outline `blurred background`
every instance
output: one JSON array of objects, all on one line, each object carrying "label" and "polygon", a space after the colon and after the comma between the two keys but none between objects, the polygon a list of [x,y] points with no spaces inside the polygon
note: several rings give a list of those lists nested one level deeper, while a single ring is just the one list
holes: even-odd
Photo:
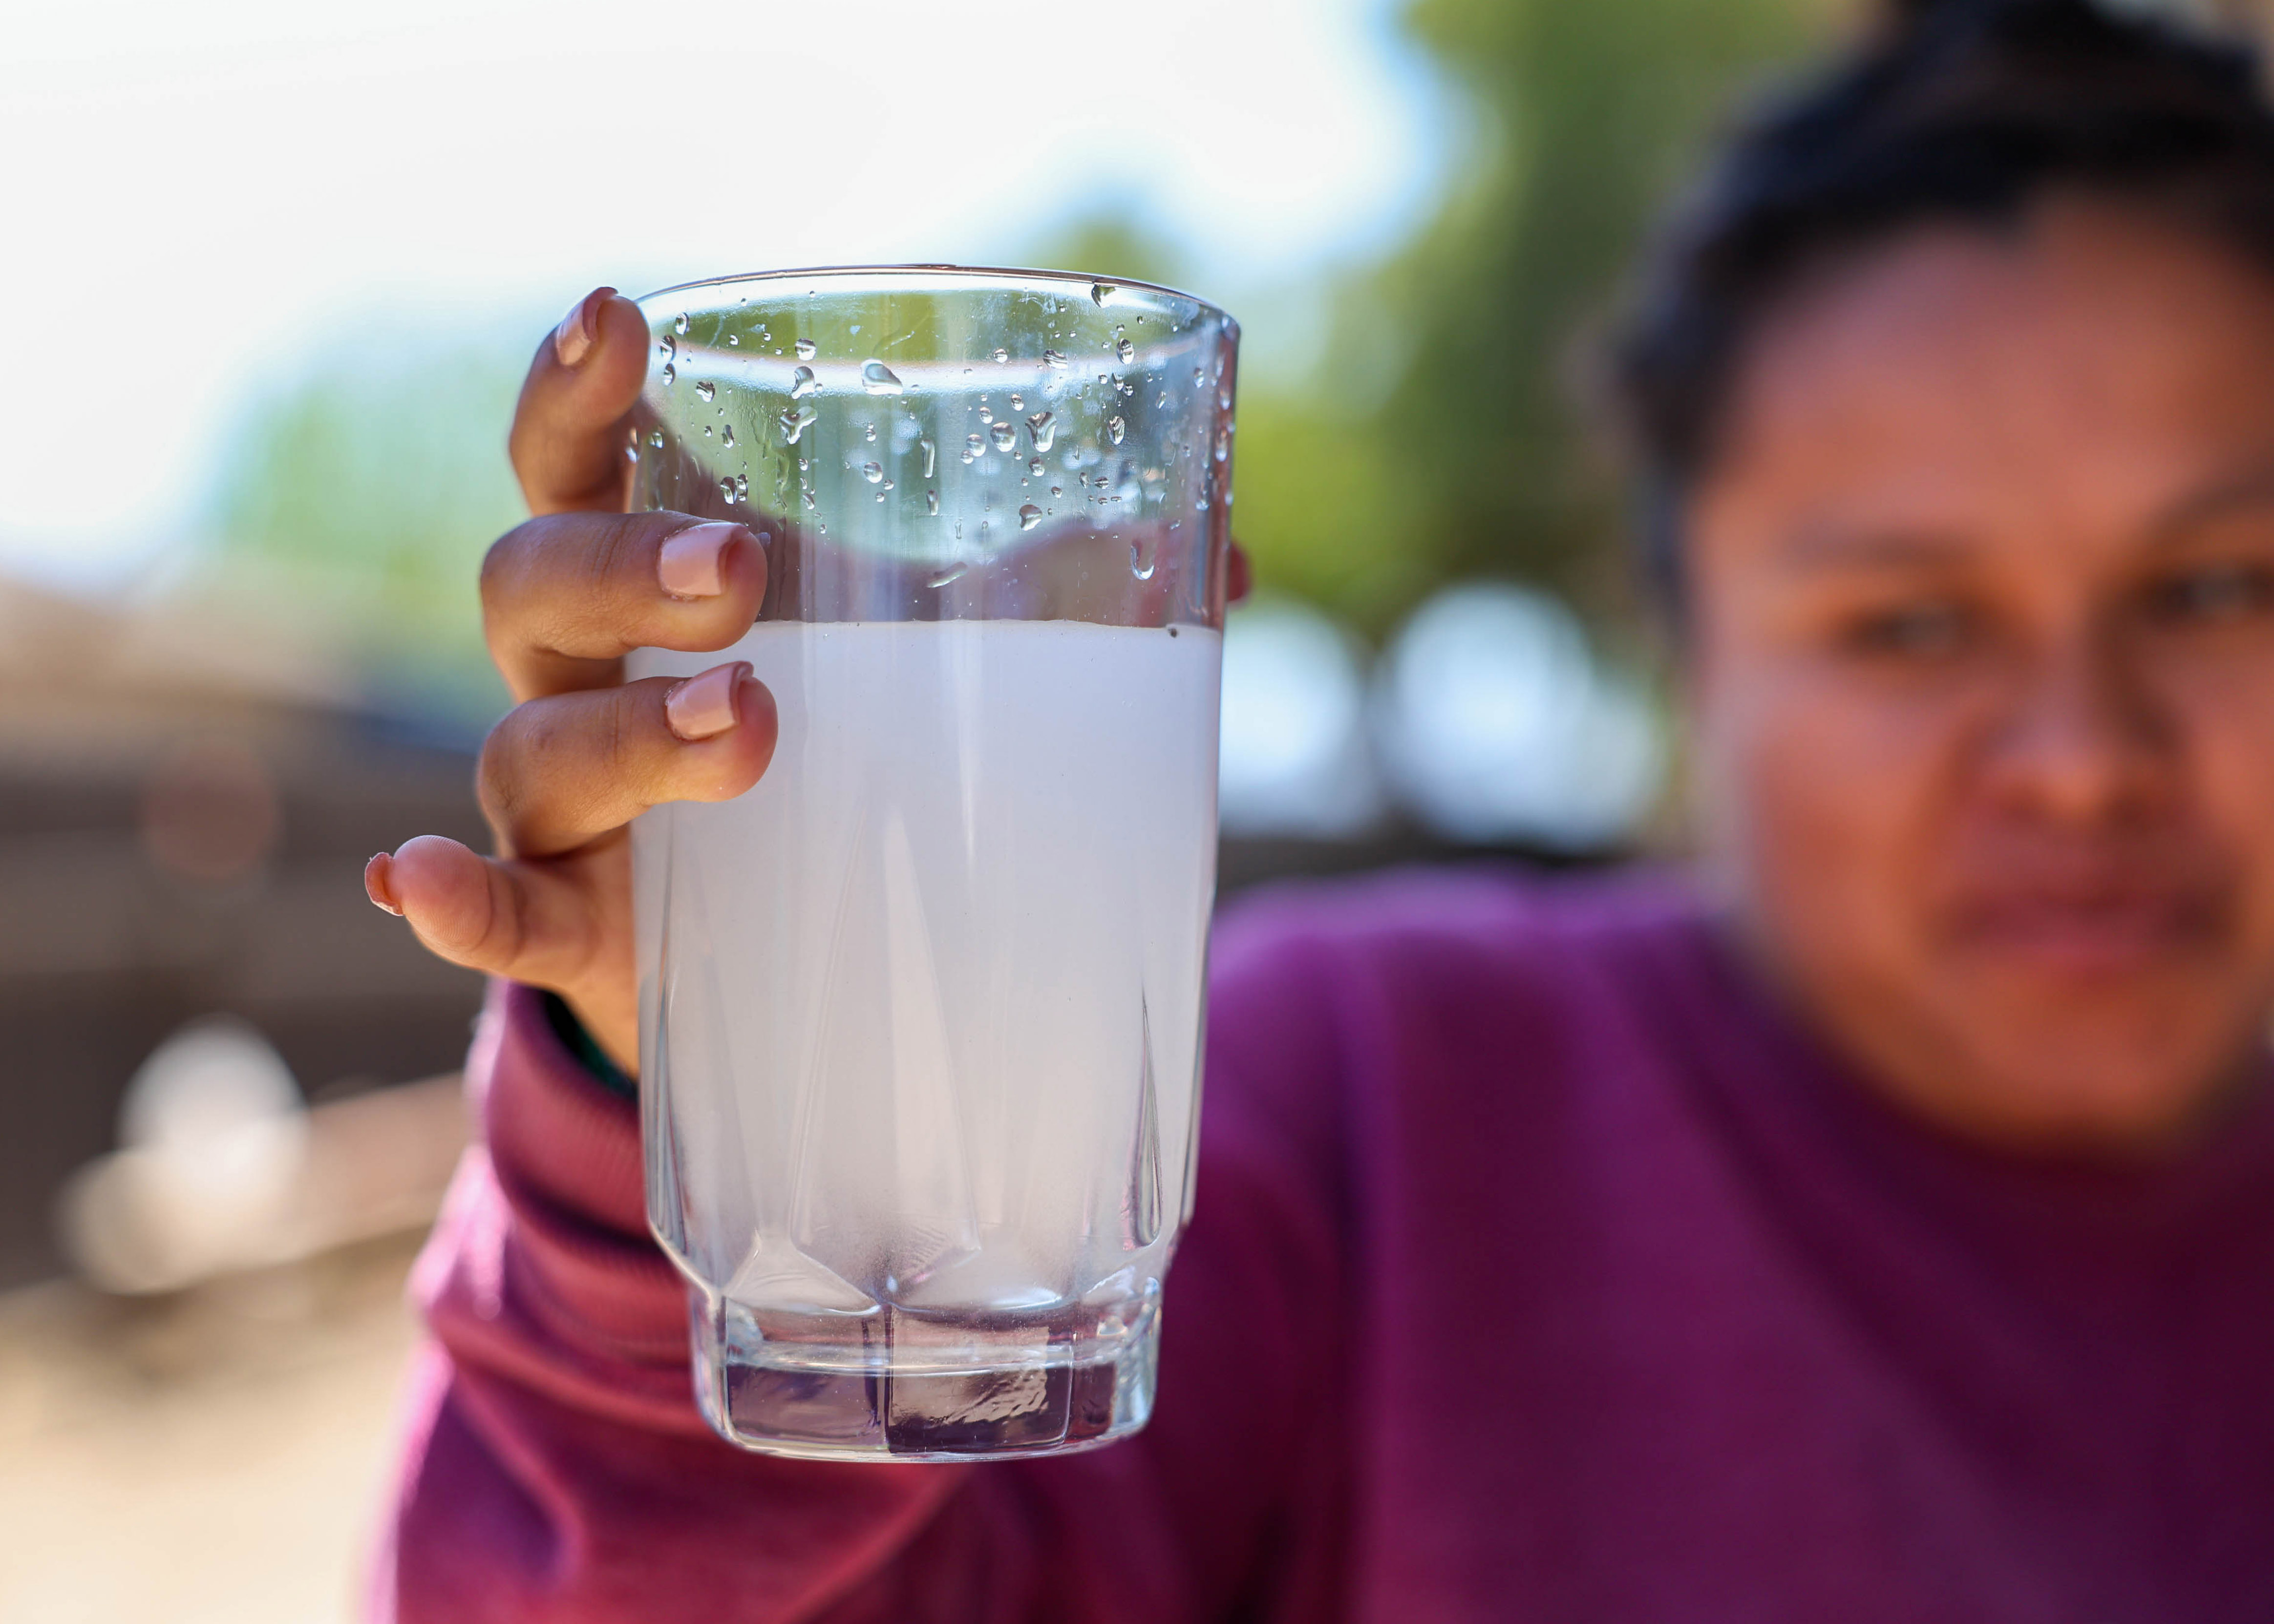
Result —
[{"label": "blurred background", "polygon": [[1224,883],[1428,858],[1596,863],[1663,842],[1674,737],[1660,658],[1623,552],[1617,474],[1572,404],[1640,229],[1736,99],[1865,19],[1864,0],[1157,0],[1141,9],[921,0],[749,0],[734,6],[398,0],[385,7],[238,0],[18,9],[0,55],[0,216],[19,222],[0,274],[14,363],[0,400],[0,1621],[345,1619],[382,1480],[392,1389],[412,1335],[401,1278],[464,1132],[455,1077],[479,993],[362,899],[361,861],[419,831],[478,840],[471,755],[504,699],[482,656],[472,580],[483,548],[520,516],[502,435],[526,359],[563,311],[597,282],[636,291],[712,274],[801,264],[925,261],[1048,266],[1188,287],[1243,320],[1238,522],[1259,586],[1226,638]]}]

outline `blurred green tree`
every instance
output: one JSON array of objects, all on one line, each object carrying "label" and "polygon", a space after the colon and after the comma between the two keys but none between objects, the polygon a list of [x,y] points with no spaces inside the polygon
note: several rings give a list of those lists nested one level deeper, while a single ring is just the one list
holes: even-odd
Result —
[{"label": "blurred green tree", "polygon": [[407,335],[306,365],[291,387],[255,407],[242,427],[216,499],[214,549],[192,588],[290,616],[303,635],[319,639],[380,699],[448,721],[486,724],[505,701],[485,656],[473,581],[486,546],[524,515],[502,444],[526,357],[486,346],[456,347]]},{"label": "blurred green tree", "polygon": [[1239,431],[1239,529],[1266,583],[1321,601],[1378,635],[1447,576],[1489,573],[1542,581],[1598,614],[1624,605],[1616,486],[1574,402],[1572,350],[1608,308],[1653,215],[1697,160],[1702,139],[1742,90],[1792,59],[1854,8],[1837,0],[1413,0],[1404,22],[1470,103],[1472,143],[1439,215],[1404,249],[1344,289],[1321,373],[1299,390],[1246,393]]}]

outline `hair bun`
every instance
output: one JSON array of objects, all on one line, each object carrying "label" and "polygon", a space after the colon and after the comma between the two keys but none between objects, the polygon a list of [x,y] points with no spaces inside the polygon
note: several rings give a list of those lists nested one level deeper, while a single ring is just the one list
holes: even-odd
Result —
[{"label": "hair bun", "polygon": [[[1913,30],[1958,19],[1984,20],[2012,13],[2044,8],[2044,0],[1883,0],[1885,16],[1900,30]],[[2093,10],[2089,4],[2083,9]]]}]

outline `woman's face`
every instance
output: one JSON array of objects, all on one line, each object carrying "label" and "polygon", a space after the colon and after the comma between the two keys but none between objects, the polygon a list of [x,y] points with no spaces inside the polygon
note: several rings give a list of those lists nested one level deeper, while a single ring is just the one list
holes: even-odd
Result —
[{"label": "woman's face", "polygon": [[1957,227],[1922,229],[1826,276],[1775,318],[1750,350],[1721,455],[1690,502],[1690,677],[1699,808],[1708,853],[1756,949],[1814,1022],[1887,1092],[1945,1125],[2011,1146],[2146,1147],[2182,1135],[2214,1107],[2260,1046],[2274,992],[2274,274],[2136,210],[2077,200],[2049,204],[2007,237]]}]

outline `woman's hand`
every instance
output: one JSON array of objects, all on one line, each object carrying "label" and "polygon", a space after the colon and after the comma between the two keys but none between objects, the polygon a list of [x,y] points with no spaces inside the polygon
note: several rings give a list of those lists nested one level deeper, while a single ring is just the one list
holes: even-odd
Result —
[{"label": "woman's hand", "polygon": [[764,592],[765,559],[747,530],[666,513],[625,515],[627,418],[643,382],[648,348],[646,322],[632,302],[602,288],[581,302],[537,353],[518,402],[508,447],[533,515],[492,546],[480,574],[486,643],[516,704],[486,740],[478,785],[497,854],[486,859],[445,838],[425,835],[371,860],[365,876],[373,901],[405,917],[423,944],[450,962],[559,992],[605,1051],[629,1072],[636,1066],[637,1024],[627,823],[647,807],[668,801],[723,801],[746,791],[767,768],[778,732],[772,696],[737,662],[684,680],[622,681],[621,656],[641,645],[705,651],[732,645],[752,626]]},{"label": "woman's hand", "polygon": [[[522,389],[508,443],[513,463],[533,515],[489,550],[480,578],[487,646],[516,703],[484,743],[478,785],[497,854],[486,859],[443,837],[422,836],[367,864],[365,886],[373,902],[406,918],[422,943],[448,961],[560,993],[607,1055],[629,1073],[637,1054],[636,974],[633,960],[628,823],[650,806],[670,801],[725,801],[749,789],[767,768],[778,733],[773,697],[737,662],[683,680],[622,681],[621,656],[642,645],[697,651],[727,648],[750,628],[764,596],[765,559],[747,529],[666,513],[626,515],[628,416],[644,381],[649,333],[636,305],[604,287],[586,297],[539,349]],[[1247,560],[1235,546],[1229,561],[1231,598],[1246,593]]]}]

